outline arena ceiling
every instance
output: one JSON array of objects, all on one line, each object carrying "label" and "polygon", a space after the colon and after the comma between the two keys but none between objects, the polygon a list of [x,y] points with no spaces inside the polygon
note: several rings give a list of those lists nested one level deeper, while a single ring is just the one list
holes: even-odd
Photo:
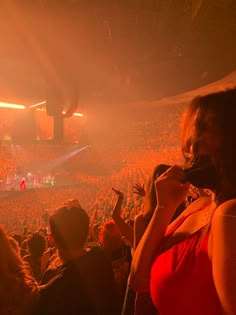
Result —
[{"label": "arena ceiling", "polygon": [[0,61],[0,101],[15,102],[29,105],[46,99],[48,91],[61,90],[69,99],[74,89],[78,89],[81,104],[88,106],[103,105],[151,101],[197,88],[221,78],[236,69],[236,4],[234,0],[88,0],[1,0],[0,17],[0,34],[1,38]]}]

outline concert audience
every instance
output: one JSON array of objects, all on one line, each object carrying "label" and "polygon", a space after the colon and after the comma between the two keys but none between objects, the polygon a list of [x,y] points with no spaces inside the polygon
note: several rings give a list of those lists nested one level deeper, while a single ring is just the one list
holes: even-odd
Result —
[{"label": "concert audience", "polygon": [[122,238],[122,234],[113,220],[110,220],[105,222],[102,226],[100,230],[99,237],[99,243],[101,246],[109,256],[112,262],[113,271],[116,287],[117,295],[119,299],[119,314],[122,308],[126,286],[127,281],[130,269],[131,258],[130,247],[126,246]]},{"label": "concert audience", "polygon": [[[157,221],[158,205],[162,206],[173,199],[170,191],[167,197],[164,191],[171,188],[171,175],[175,178],[176,174],[169,165],[183,165],[181,151],[177,145],[178,141],[177,135],[180,110],[171,112],[169,107],[158,111],[166,119],[145,123],[137,123],[134,127],[133,141],[131,145],[123,144],[90,148],[71,162],[71,176],[74,182],[62,187],[27,189],[23,192],[15,191],[4,192],[0,201],[0,219],[9,235],[8,241],[18,258],[17,263],[23,271],[27,280],[29,300],[29,309],[25,309],[25,304],[14,296],[12,309],[19,304],[19,312],[10,314],[29,314],[37,298],[39,299],[34,310],[34,315],[61,314],[120,314],[123,302],[132,257],[130,252],[135,250],[131,280],[132,287],[138,292],[137,297],[149,297],[145,299],[137,298],[134,310],[134,299],[136,294],[129,289],[129,293],[133,293],[128,306],[123,308],[123,315],[144,314],[157,314],[156,308],[165,315],[165,301],[158,299],[156,274],[162,279],[155,266],[159,264],[159,257],[157,253],[161,252],[160,257],[177,246],[179,239],[174,237],[181,235],[184,224],[179,226],[173,236],[163,237],[163,248],[154,243],[157,231],[162,222],[161,213]],[[50,160],[54,160],[63,152],[63,148],[56,148],[55,152],[47,145],[35,155],[33,146],[27,151],[16,152],[14,157],[7,146],[0,149],[0,179],[8,177],[9,182],[14,179],[18,168],[35,164],[46,163]],[[168,209],[164,230],[171,221],[184,220],[183,208]],[[209,146],[209,154],[216,157],[215,163],[219,163],[224,176],[228,181],[229,173],[218,152]],[[210,197],[204,197],[196,201],[187,211],[192,212],[198,205],[208,208]],[[191,196],[185,194],[182,199],[188,199],[190,204],[200,195],[191,186]],[[224,308],[231,307],[231,302],[224,298],[225,291],[217,293]],[[192,141],[193,146],[201,145],[203,141],[197,133],[197,123]],[[188,223],[191,217],[197,226],[197,212],[185,219]],[[214,124],[213,118],[207,113],[207,122],[204,126],[206,131],[208,122]],[[151,280],[141,279],[142,275],[151,272]],[[28,270],[19,255],[19,250],[29,266]],[[156,167],[157,163],[165,163],[163,170]],[[214,274],[214,283],[218,291],[221,291]],[[174,299],[177,311],[181,309],[181,315],[185,314]],[[219,197],[229,185],[228,184],[219,191]],[[208,234],[214,229],[208,224]],[[186,129],[182,138],[188,138]],[[230,149],[224,148],[230,158]],[[186,293],[182,286],[178,292]],[[165,187],[165,181],[170,183],[170,187]],[[153,303],[150,298],[150,282]],[[190,153],[195,157],[198,154],[194,151]],[[0,314],[9,314],[5,312],[0,310]],[[118,186],[120,190],[110,188]],[[161,225],[160,232],[164,233]],[[156,180],[160,174],[160,181]],[[213,262],[220,262],[211,258]],[[39,294],[37,282],[40,286]],[[190,124],[187,130],[191,131]],[[149,258],[153,255],[158,258]],[[88,214],[82,208],[87,209]],[[191,235],[191,227],[188,231]],[[177,266],[175,272],[179,272]],[[63,170],[58,168],[59,173]],[[77,163],[80,167],[76,168]]]},{"label": "concert audience", "polygon": [[31,235],[27,241],[28,248],[29,254],[23,257],[24,261],[26,261],[29,265],[33,275],[35,279],[39,282],[40,282],[42,276],[41,269],[41,265],[42,257],[44,253],[46,248],[46,244],[44,236],[39,234],[40,233],[33,233],[35,234]]},{"label": "concert audience", "polygon": [[101,248],[97,247],[87,248],[85,245],[89,230],[89,218],[86,212],[80,206],[74,206],[70,207],[65,205],[52,214],[50,218],[50,227],[52,235],[55,241],[55,244],[58,249],[58,254],[63,263],[61,267],[58,275],[47,284],[41,288],[39,302],[35,314],[43,315],[52,314],[111,314],[118,314],[117,309],[115,286],[111,262]]}]

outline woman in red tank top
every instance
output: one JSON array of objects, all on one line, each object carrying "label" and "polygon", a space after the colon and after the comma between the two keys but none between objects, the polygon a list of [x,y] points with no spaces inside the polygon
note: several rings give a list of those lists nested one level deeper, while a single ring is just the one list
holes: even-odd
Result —
[{"label": "woman in red tank top", "polygon": [[[169,169],[155,181],[155,186],[158,204],[150,222],[135,252],[131,269],[130,284],[136,292],[151,292],[152,299],[160,315],[216,315],[220,314],[229,315],[236,314],[236,193],[236,88],[195,98],[186,110],[183,116],[182,126],[182,149],[186,162],[186,167],[191,165],[195,173],[188,172],[177,166],[173,166]],[[201,198],[189,206],[179,218],[169,225],[172,216],[176,208],[186,197],[189,187],[189,182],[200,188],[209,188],[212,192],[213,199]]]},{"label": "woman in red tank top", "polygon": [[[173,314],[210,315],[208,314],[221,315],[220,310],[219,301],[214,284],[212,273],[212,265],[208,255],[208,247],[209,231],[205,231],[207,227],[202,227],[186,239],[174,245],[170,248],[159,254],[152,264],[150,287],[152,297],[155,307],[159,310],[160,314]],[[173,228],[168,232],[163,241],[162,246],[164,247],[168,240],[182,224],[194,212],[181,218]],[[204,210],[201,208],[195,212]]]}]

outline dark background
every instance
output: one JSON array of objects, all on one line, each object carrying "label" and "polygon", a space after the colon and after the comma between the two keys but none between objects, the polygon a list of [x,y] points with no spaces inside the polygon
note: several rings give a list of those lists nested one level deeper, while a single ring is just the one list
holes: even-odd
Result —
[{"label": "dark background", "polygon": [[69,99],[73,92],[73,88],[77,87],[79,91],[80,109],[89,108],[108,108],[115,104],[121,104],[140,101],[149,101],[190,90],[217,80],[235,69],[236,61],[235,55],[236,51],[236,1],[231,0],[85,0],[1,0],[0,5],[0,100],[27,104],[31,104],[45,100],[48,90],[61,90]]}]

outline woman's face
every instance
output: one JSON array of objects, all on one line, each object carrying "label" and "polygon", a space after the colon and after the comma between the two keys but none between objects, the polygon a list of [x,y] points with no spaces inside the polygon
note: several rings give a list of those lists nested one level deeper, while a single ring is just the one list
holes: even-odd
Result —
[{"label": "woman's face", "polygon": [[209,120],[209,123],[203,122],[198,123],[197,117],[191,121],[189,121],[187,142],[188,151],[186,155],[187,159],[185,160],[192,160],[198,156],[210,156],[214,157],[220,148],[220,144],[217,130]]}]

